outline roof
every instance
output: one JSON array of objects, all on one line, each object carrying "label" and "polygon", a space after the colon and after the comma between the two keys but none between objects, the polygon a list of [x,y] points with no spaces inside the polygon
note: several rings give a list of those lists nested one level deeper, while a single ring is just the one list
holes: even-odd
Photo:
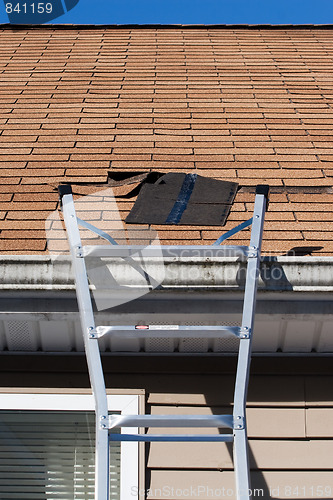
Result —
[{"label": "roof", "polygon": [[[108,171],[123,171],[196,172],[203,176],[237,181],[241,186],[224,230],[251,216],[254,196],[251,188],[256,184],[268,183],[272,187],[271,202],[266,219],[263,249],[266,254],[288,254],[299,253],[317,255],[333,255],[332,231],[333,227],[333,144],[332,79],[333,33],[330,27],[222,27],[65,27],[19,27],[5,26],[0,30],[1,48],[0,98],[2,104],[0,145],[1,179],[0,227],[1,231],[0,254],[38,254],[46,252],[45,218],[58,207],[57,184],[61,182],[83,183],[89,193],[98,190],[107,182]],[[162,243],[211,244],[221,233],[221,229],[208,227],[156,226]],[[120,213],[124,219],[133,204],[133,199],[119,200]],[[229,242],[241,242],[249,236],[245,231]]]}]

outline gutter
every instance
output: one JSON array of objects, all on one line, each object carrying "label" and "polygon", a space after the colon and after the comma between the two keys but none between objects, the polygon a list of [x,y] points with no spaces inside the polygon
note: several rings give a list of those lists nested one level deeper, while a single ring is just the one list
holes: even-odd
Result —
[{"label": "gutter", "polygon": [[[333,291],[333,258],[327,257],[316,258],[310,257],[267,257],[262,259],[260,269],[258,291],[274,291],[278,292],[291,291],[319,291],[324,292]],[[192,288],[202,290],[226,289],[243,290],[245,285],[246,269],[246,263],[236,258],[204,259],[196,258],[196,259],[165,261],[166,276],[162,287],[169,288]]]},{"label": "gutter", "polygon": [[[196,291],[240,290],[244,288],[246,264],[237,258],[231,257],[212,258],[206,257],[185,258],[181,260],[177,257],[162,259],[145,259],[145,267],[153,276],[157,276],[162,283],[161,290],[169,290],[178,291],[191,290]],[[283,256],[279,257],[263,257],[260,269],[259,292],[333,292],[333,257],[312,257],[308,256],[296,257]],[[0,255],[0,291],[59,291],[63,290],[74,291],[75,289],[69,256],[11,255]],[[109,259],[116,278],[120,277],[123,284],[137,288],[141,286],[136,272],[123,261]]]}]

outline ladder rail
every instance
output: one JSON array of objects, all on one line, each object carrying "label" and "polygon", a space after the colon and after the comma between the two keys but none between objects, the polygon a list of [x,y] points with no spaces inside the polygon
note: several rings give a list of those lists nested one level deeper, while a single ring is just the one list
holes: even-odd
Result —
[{"label": "ladder rail", "polygon": [[248,259],[244,297],[242,319],[242,329],[248,330],[251,334],[246,338],[240,339],[234,396],[234,407],[233,411],[234,421],[234,463],[236,482],[237,500],[249,500],[249,494],[251,487],[248,453],[248,448],[246,418],[245,414],[251,356],[252,332],[253,331],[260,260],[264,219],[265,213],[267,206],[268,190],[257,188],[251,233],[250,246],[256,250],[256,254]]},{"label": "ladder rail", "polygon": [[79,308],[89,375],[95,402],[96,428],[95,457],[95,500],[109,499],[109,441],[108,430],[101,427],[100,423],[102,418],[108,416],[108,409],[106,391],[100,353],[98,344],[89,337],[89,332],[95,328],[94,318],[85,263],[84,259],[77,258],[77,249],[82,246],[73,199],[71,190],[63,188],[60,192],[63,212],[72,259],[76,285],[77,299]]}]

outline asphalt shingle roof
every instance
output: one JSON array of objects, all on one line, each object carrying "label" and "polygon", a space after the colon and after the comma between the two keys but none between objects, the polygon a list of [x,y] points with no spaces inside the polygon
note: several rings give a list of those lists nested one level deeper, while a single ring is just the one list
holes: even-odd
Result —
[{"label": "asphalt shingle roof", "polygon": [[[266,28],[170,27],[166,28],[50,27],[27,28],[3,27],[0,31],[0,100],[1,104],[0,167],[0,209],[0,253],[28,254],[46,252],[45,219],[59,205],[55,185],[61,182],[87,183],[93,192],[95,184],[106,182],[109,170],[196,172],[200,175],[236,181],[242,186],[223,231],[250,217],[254,198],[251,188],[259,182],[272,185],[271,201],[264,233],[264,253],[285,254],[295,247],[312,247],[312,255],[333,255],[333,109],[333,32],[331,28],[307,27]],[[211,244],[222,232],[218,228],[155,226],[163,243]],[[124,219],[133,204],[133,200],[119,200],[120,211]],[[229,242],[239,242],[248,237],[245,231]]]}]

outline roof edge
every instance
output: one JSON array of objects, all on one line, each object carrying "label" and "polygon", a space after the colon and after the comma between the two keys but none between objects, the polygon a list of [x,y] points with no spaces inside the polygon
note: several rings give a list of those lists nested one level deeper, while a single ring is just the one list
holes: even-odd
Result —
[{"label": "roof edge", "polygon": [[333,29],[333,23],[327,24],[280,24],[276,25],[266,24],[148,24],[67,24],[20,24],[2,23],[0,28],[5,29],[15,29],[19,30],[28,29],[78,29],[105,29],[109,28],[116,29],[161,29],[225,29],[274,29],[278,30],[283,29]]}]

